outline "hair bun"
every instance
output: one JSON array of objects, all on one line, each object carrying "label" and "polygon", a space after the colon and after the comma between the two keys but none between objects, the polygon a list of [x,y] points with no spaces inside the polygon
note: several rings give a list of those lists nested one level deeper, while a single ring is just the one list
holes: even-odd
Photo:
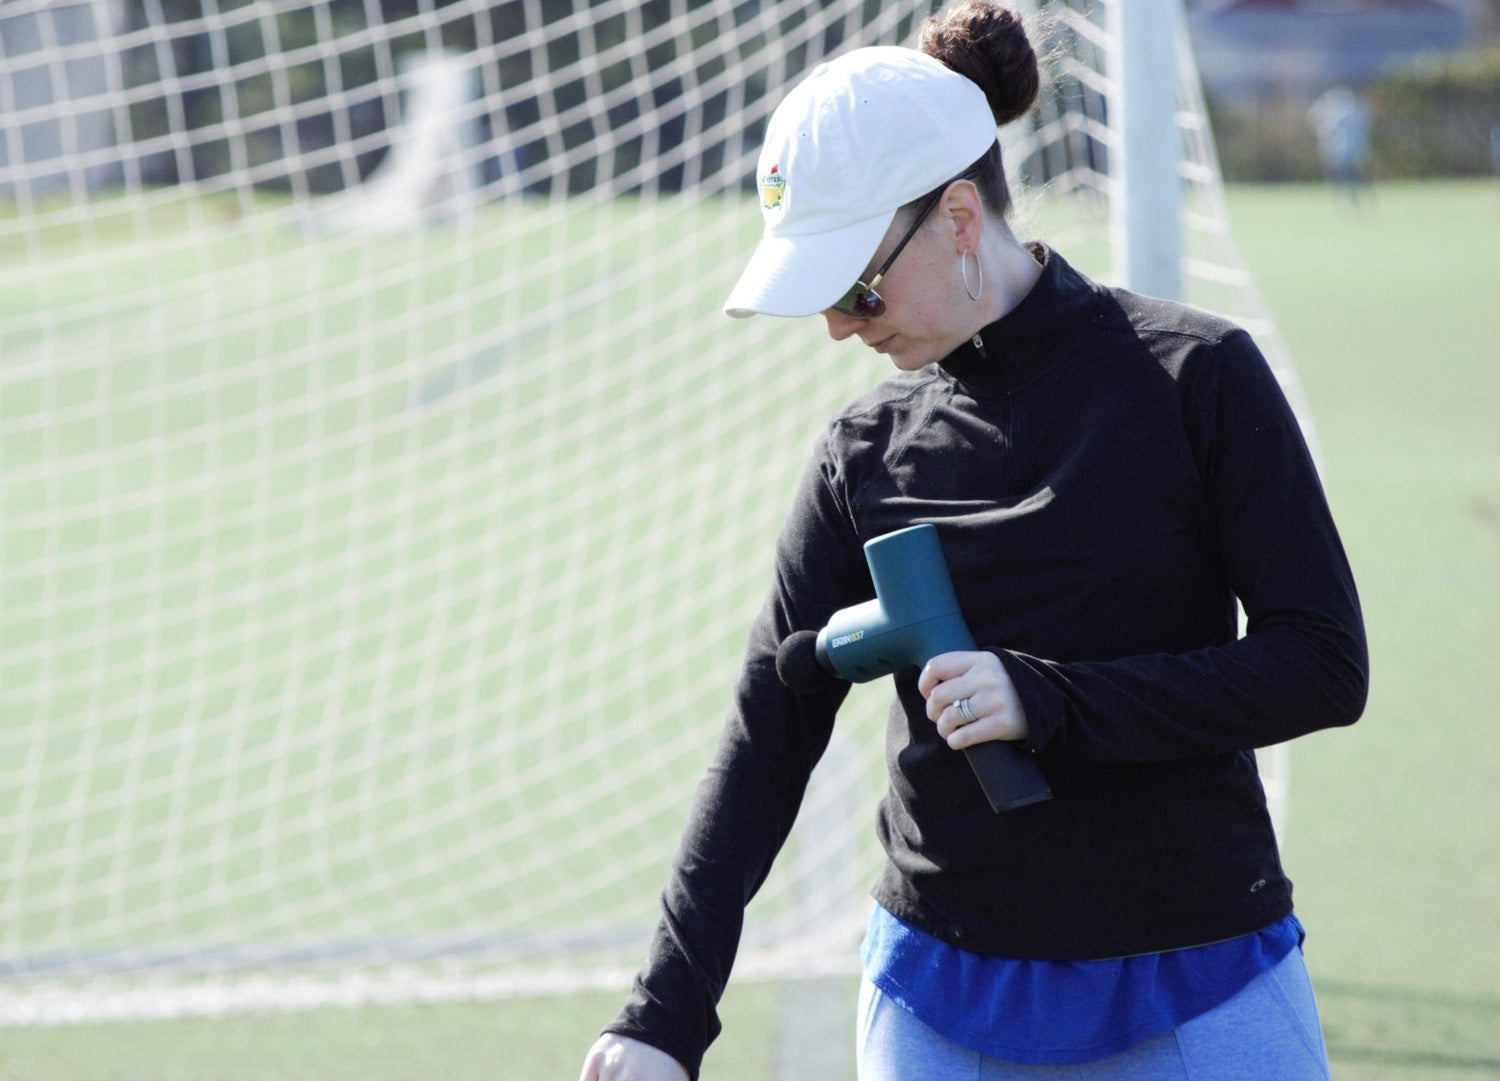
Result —
[{"label": "hair bun", "polygon": [[1018,14],[989,0],[968,0],[924,21],[919,38],[919,49],[975,83],[984,91],[997,124],[1003,126],[1027,113],[1039,94],[1039,63]]}]

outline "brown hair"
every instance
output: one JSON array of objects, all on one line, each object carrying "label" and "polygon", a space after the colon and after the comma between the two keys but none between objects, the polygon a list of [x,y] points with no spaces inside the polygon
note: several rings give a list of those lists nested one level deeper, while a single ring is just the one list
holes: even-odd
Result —
[{"label": "brown hair", "polygon": [[[977,84],[985,94],[998,127],[1024,116],[1037,100],[1040,84],[1039,62],[1018,14],[989,0],[966,0],[925,21],[920,32],[919,49]],[[1011,205],[998,138],[987,153],[965,173],[973,180],[988,211],[1004,218]]]}]

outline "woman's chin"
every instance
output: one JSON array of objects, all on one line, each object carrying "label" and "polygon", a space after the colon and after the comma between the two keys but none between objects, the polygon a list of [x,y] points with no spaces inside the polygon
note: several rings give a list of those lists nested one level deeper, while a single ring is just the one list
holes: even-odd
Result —
[{"label": "woman's chin", "polygon": [[913,345],[907,345],[897,344],[891,349],[887,351],[887,357],[894,367],[903,371],[915,371],[928,365],[938,358],[929,355],[930,351]]}]

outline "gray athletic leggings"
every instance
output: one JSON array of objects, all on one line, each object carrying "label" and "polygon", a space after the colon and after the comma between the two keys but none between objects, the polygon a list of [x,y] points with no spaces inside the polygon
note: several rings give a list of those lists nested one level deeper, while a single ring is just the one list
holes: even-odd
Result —
[{"label": "gray athletic leggings", "polygon": [[867,978],[861,988],[856,1049],[859,1081],[1329,1081],[1329,1069],[1314,997],[1300,950],[1294,949],[1285,960],[1255,980],[1224,1005],[1107,1059],[1082,1064],[1032,1065],[1010,1063],[969,1050],[943,1037],[884,996]]}]

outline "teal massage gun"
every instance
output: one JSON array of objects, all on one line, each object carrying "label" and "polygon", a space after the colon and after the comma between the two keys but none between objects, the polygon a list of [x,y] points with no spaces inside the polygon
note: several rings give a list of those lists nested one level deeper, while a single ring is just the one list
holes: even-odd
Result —
[{"label": "teal massage gun", "polygon": [[[977,649],[960,610],[936,528],[929,523],[895,531],[865,543],[864,550],[876,593],[875,599],[836,611],[808,648],[812,631],[801,631],[788,637],[778,652],[777,670],[783,682],[795,690],[815,689],[819,681],[830,676],[857,683],[867,682],[910,666],[921,667],[936,654]],[[985,741],[963,751],[995,813],[1050,799],[1052,793],[1032,756],[1008,741]]]}]

